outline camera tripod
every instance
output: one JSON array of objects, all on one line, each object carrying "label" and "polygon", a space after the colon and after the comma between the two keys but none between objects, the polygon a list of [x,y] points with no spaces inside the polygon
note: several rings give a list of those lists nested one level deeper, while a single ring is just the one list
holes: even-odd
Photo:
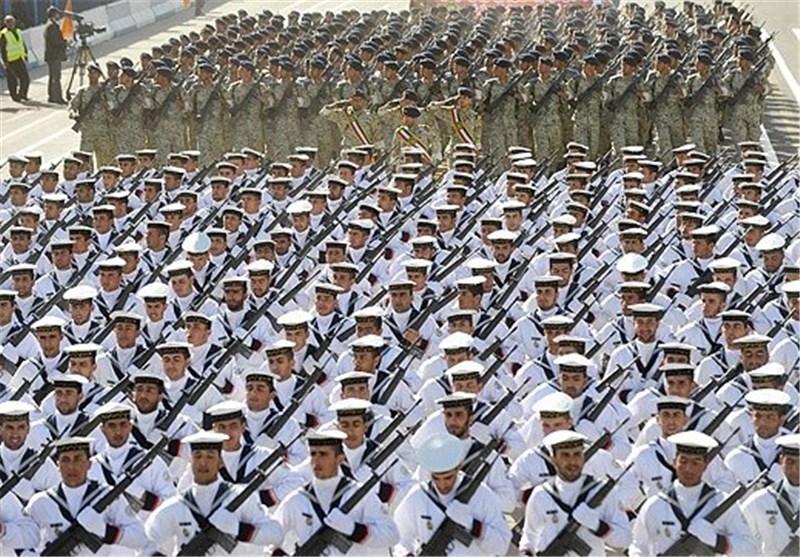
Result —
[{"label": "camera tripod", "polygon": [[71,73],[66,91],[66,96],[67,100],[71,100],[71,90],[77,73],[78,77],[78,87],[83,86],[85,75],[86,77],[86,68],[90,62],[97,64],[97,61],[87,41],[87,36],[79,34],[79,43]]}]

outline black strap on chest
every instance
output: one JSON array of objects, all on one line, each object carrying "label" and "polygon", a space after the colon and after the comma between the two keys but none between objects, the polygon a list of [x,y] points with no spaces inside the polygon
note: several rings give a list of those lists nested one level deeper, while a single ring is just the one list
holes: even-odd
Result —
[{"label": "black strap on chest", "polygon": [[555,479],[549,480],[543,484],[543,489],[551,498],[556,505],[570,518],[572,517],[572,511],[586,501],[592,489],[599,484],[592,476],[586,476],[582,485],[575,503],[571,506],[562,500],[556,488]]},{"label": "black strap on chest", "polygon": [[701,492],[696,506],[693,512],[687,517],[680,507],[678,501],[674,486],[670,486],[667,492],[660,495],[668,504],[681,525],[682,531],[687,531],[692,520],[702,512],[706,505],[711,499],[716,492],[716,490],[707,484],[703,484],[701,488]]},{"label": "black strap on chest", "polygon": [[800,516],[794,509],[795,504],[787,491],[783,487],[784,480],[781,481],[766,489],[775,498],[778,509],[781,515],[792,533],[796,534],[800,525]]},{"label": "black strap on chest", "polygon": [[[320,522],[324,524],[324,518],[328,515],[323,509],[312,483],[308,483],[303,488],[302,492],[307,498],[313,510]],[[330,505],[330,509],[339,508],[343,494],[347,488],[352,482],[346,477],[342,477],[336,487]]]}]

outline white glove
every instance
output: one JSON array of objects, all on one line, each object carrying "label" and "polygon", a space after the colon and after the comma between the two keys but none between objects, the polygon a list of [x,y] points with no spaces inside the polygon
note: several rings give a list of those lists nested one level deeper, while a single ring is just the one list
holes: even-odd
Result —
[{"label": "white glove", "polygon": [[483,444],[487,444],[491,439],[491,434],[488,426],[478,421],[474,421],[470,426],[470,435]]},{"label": "white glove", "polygon": [[104,518],[92,507],[87,507],[80,512],[77,517],[78,523],[84,527],[89,532],[101,538],[105,538],[107,525]]},{"label": "white glove", "polygon": [[717,538],[717,533],[713,525],[704,518],[695,518],[690,524],[687,532],[696,537],[699,541],[713,548],[716,544]]},{"label": "white glove", "polygon": [[356,523],[350,516],[344,513],[339,508],[333,508],[324,519],[325,524],[335,530],[348,536],[354,533]]},{"label": "white glove", "polygon": [[469,530],[472,528],[473,522],[473,516],[470,507],[460,501],[454,500],[448,506],[446,513],[449,518],[458,524]]},{"label": "white glove", "polygon": [[590,507],[586,503],[582,503],[571,513],[577,522],[591,531],[596,531],[600,525],[600,515],[599,511]]},{"label": "white glove", "polygon": [[248,334],[247,330],[241,327],[239,327],[233,331],[232,336],[235,340],[241,341],[247,338]]},{"label": "white glove", "polygon": [[223,532],[235,537],[238,536],[239,530],[239,519],[233,513],[222,507],[213,513],[209,518],[209,522],[218,529]]},{"label": "white glove", "polygon": [[351,470],[355,479],[359,482],[364,482],[368,480],[371,476],[370,470],[368,466],[362,466],[353,472],[351,468]]},{"label": "white glove", "polygon": [[127,488],[127,493],[137,500],[143,500],[145,495],[146,491],[140,482],[135,481]]}]

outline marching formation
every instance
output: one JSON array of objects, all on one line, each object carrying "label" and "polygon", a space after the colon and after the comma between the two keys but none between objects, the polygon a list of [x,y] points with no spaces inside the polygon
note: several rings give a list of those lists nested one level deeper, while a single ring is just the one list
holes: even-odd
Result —
[{"label": "marching formation", "polygon": [[[155,47],[139,72],[128,62],[90,69],[91,84],[71,100],[84,148],[46,168],[38,152],[12,155],[0,190],[0,544],[2,554],[275,555],[686,555],[797,555],[800,476],[798,385],[800,373],[800,178],[795,157],[772,164],[755,139],[770,61],[749,15],[723,1],[709,9],[687,2],[679,14],[657,2],[651,15],[632,3],[623,9],[577,6],[360,14],[234,14],[181,43]],[[736,140],[735,148],[718,148],[720,125]],[[697,73],[682,79],[686,61],[697,61]],[[469,69],[480,54],[486,66]]]}]

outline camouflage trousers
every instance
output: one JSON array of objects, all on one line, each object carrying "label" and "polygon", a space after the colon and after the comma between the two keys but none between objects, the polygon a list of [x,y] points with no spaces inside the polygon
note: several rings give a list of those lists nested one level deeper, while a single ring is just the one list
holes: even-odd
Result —
[{"label": "camouflage trousers", "polygon": [[80,150],[95,153],[96,162],[98,167],[114,163],[114,158],[118,152],[114,135],[102,130],[81,130],[80,145]]},{"label": "camouflage trousers", "polygon": [[672,149],[685,143],[685,135],[683,125],[682,116],[679,114],[666,113],[668,114],[656,114],[654,121],[654,125],[659,156],[662,162],[666,164],[672,159]]},{"label": "camouflage trousers", "polygon": [[609,125],[609,130],[611,142],[615,153],[620,153],[623,147],[629,145],[635,145],[639,143],[639,129],[638,114],[634,109],[629,111],[620,111],[612,114]]},{"label": "camouflage trousers", "polygon": [[706,153],[715,153],[718,146],[718,136],[719,120],[715,110],[714,112],[694,113],[688,118],[689,126],[689,134],[692,142],[696,144],[698,149]]},{"label": "camouflage trousers", "polygon": [[760,137],[761,114],[757,107],[735,107],[730,113],[728,123],[734,144],[744,141],[758,141]]},{"label": "camouflage trousers", "polygon": [[594,160],[597,156],[600,145],[600,115],[576,112],[574,116],[573,129],[573,140],[589,147],[589,151],[588,158]]}]

